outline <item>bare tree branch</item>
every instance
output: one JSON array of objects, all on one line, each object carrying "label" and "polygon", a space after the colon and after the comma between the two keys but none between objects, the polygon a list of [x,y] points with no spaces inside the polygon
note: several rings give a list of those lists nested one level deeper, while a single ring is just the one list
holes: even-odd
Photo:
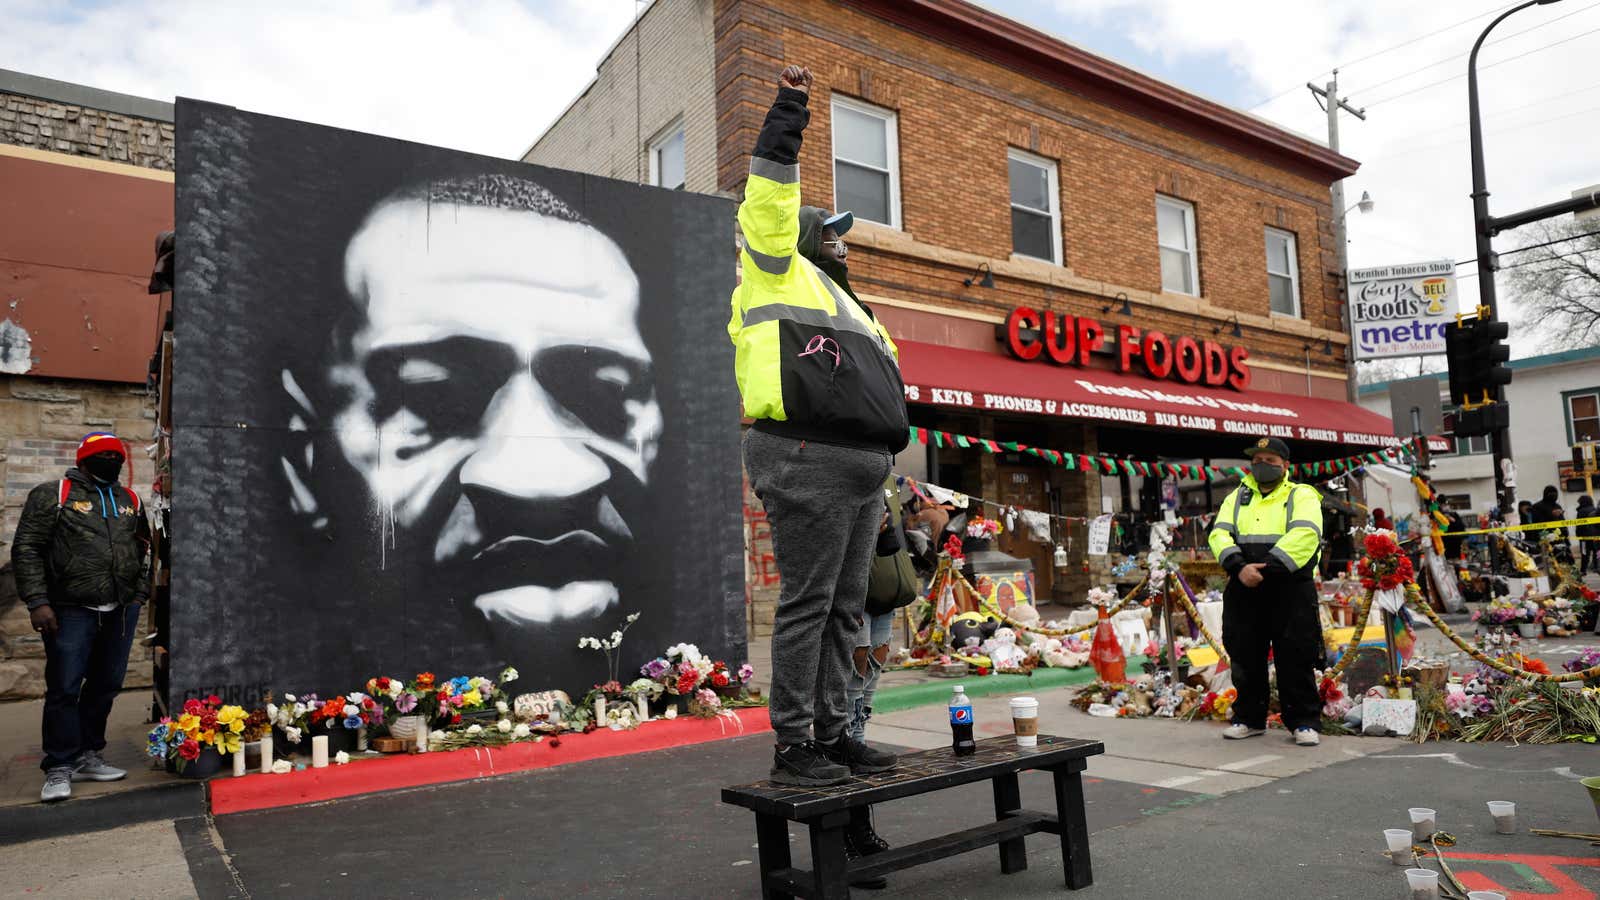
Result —
[{"label": "bare tree branch", "polygon": [[1600,230],[1600,222],[1569,219],[1540,222],[1523,229],[1525,246],[1562,241],[1520,252],[1507,250],[1505,264],[1516,267],[1505,270],[1505,283],[1510,289],[1509,301],[1527,327],[1540,335],[1551,349],[1563,349],[1593,345],[1594,336],[1600,329],[1600,234],[1587,234]]}]

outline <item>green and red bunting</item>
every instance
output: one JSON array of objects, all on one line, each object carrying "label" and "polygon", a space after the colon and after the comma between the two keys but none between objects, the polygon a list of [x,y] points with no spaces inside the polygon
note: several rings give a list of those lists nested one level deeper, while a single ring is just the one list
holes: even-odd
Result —
[{"label": "green and red bunting", "polygon": [[[912,426],[909,437],[917,443],[945,447],[976,448],[990,454],[1010,452],[1027,454],[1070,470],[1093,471],[1105,475],[1121,474],[1210,480],[1214,478],[1241,477],[1245,470],[1241,467],[1204,466],[1189,464],[1175,464],[1066,453],[1051,449],[1034,447],[1012,441],[1005,442]],[[1292,472],[1296,477],[1329,478],[1351,471],[1363,465],[1380,463],[1386,459],[1407,460],[1416,455],[1410,445],[1399,446],[1338,459],[1292,464]]]}]

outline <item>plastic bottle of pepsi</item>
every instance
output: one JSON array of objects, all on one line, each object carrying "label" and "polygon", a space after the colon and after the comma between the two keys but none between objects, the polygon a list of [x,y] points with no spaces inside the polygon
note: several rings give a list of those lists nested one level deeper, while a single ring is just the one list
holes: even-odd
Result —
[{"label": "plastic bottle of pepsi", "polygon": [[956,685],[949,706],[950,721],[953,735],[953,748],[956,756],[972,755],[975,751],[975,743],[973,734],[974,716],[971,700],[966,696],[963,685]]}]

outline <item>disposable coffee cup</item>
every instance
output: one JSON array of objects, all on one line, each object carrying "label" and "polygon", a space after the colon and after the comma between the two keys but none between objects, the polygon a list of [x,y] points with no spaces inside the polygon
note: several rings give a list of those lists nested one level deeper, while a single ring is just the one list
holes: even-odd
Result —
[{"label": "disposable coffee cup", "polygon": [[1439,900],[1438,873],[1428,869],[1412,868],[1405,871],[1411,900]]},{"label": "disposable coffee cup", "polygon": [[1015,697],[1009,701],[1017,747],[1028,748],[1036,747],[1038,731],[1038,700],[1032,697]]},{"label": "disposable coffee cup", "polygon": [[1436,810],[1428,808],[1410,808],[1408,812],[1411,818],[1413,835],[1416,843],[1427,843],[1430,837],[1436,830]]},{"label": "disposable coffee cup", "polygon": [[1500,892],[1484,890],[1486,891],[1469,891],[1467,895],[1468,900],[1507,900],[1506,895]]},{"label": "disposable coffee cup", "polygon": [[1394,865],[1401,866],[1410,866],[1414,864],[1414,858],[1411,850],[1412,844],[1412,832],[1408,829],[1384,829],[1384,835],[1388,851]]},{"label": "disposable coffee cup", "polygon": [[1487,801],[1488,809],[1494,820],[1497,832],[1501,834],[1516,834],[1515,803],[1510,801]]}]

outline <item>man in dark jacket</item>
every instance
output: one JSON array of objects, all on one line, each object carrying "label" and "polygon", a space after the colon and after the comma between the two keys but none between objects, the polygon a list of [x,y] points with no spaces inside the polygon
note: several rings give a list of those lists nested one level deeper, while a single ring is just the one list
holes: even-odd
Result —
[{"label": "man in dark jacket", "polygon": [[142,605],[148,597],[147,550],[151,539],[139,498],[117,482],[128,455],[125,443],[110,433],[87,434],[76,452],[77,467],[67,470],[64,479],[37,485],[28,495],[14,539],[12,558],[18,590],[29,610],[33,629],[42,636],[46,654],[46,691],[42,729],[44,783],[40,800],[50,802],[69,798],[73,781],[116,781],[127,774],[104,761],[106,722],[122,682]]},{"label": "man in dark jacket", "polygon": [[849,288],[842,237],[852,218],[801,205],[798,159],[813,79],[809,70],[790,65],[781,72],[778,93],[758,136],[738,217],[742,235],[740,286],[733,296],[728,333],[735,346],[735,373],[745,414],[755,421],[745,438],[744,458],[753,491],[764,502],[782,587],[774,621],[770,710],[776,743],[771,779],[808,787],[842,783],[854,772],[880,772],[894,765],[896,757],[849,737],[846,689],[857,632],[862,627],[867,581],[883,511],[882,484],[891,471],[892,457],[908,443],[909,431],[896,348],[887,331]]},{"label": "man in dark jacket", "polygon": [[[1575,527],[1575,532],[1578,539],[1578,549],[1580,565],[1580,575],[1586,575],[1590,570],[1595,568],[1596,553],[1600,551],[1600,543],[1594,539],[1600,535],[1600,526],[1592,525],[1584,525]],[[1575,511],[1575,518],[1590,518],[1597,516],[1597,508],[1591,496],[1586,494],[1580,496]]]},{"label": "man in dark jacket", "polygon": [[[1542,499],[1532,505],[1530,523],[1535,524],[1562,521],[1565,517],[1564,511],[1559,501],[1559,490],[1553,485],[1546,485],[1543,490]],[[1569,532],[1567,528],[1551,528],[1552,551],[1561,559],[1570,560]],[[1536,542],[1539,535],[1547,532],[1537,531],[1530,535]]]}]

